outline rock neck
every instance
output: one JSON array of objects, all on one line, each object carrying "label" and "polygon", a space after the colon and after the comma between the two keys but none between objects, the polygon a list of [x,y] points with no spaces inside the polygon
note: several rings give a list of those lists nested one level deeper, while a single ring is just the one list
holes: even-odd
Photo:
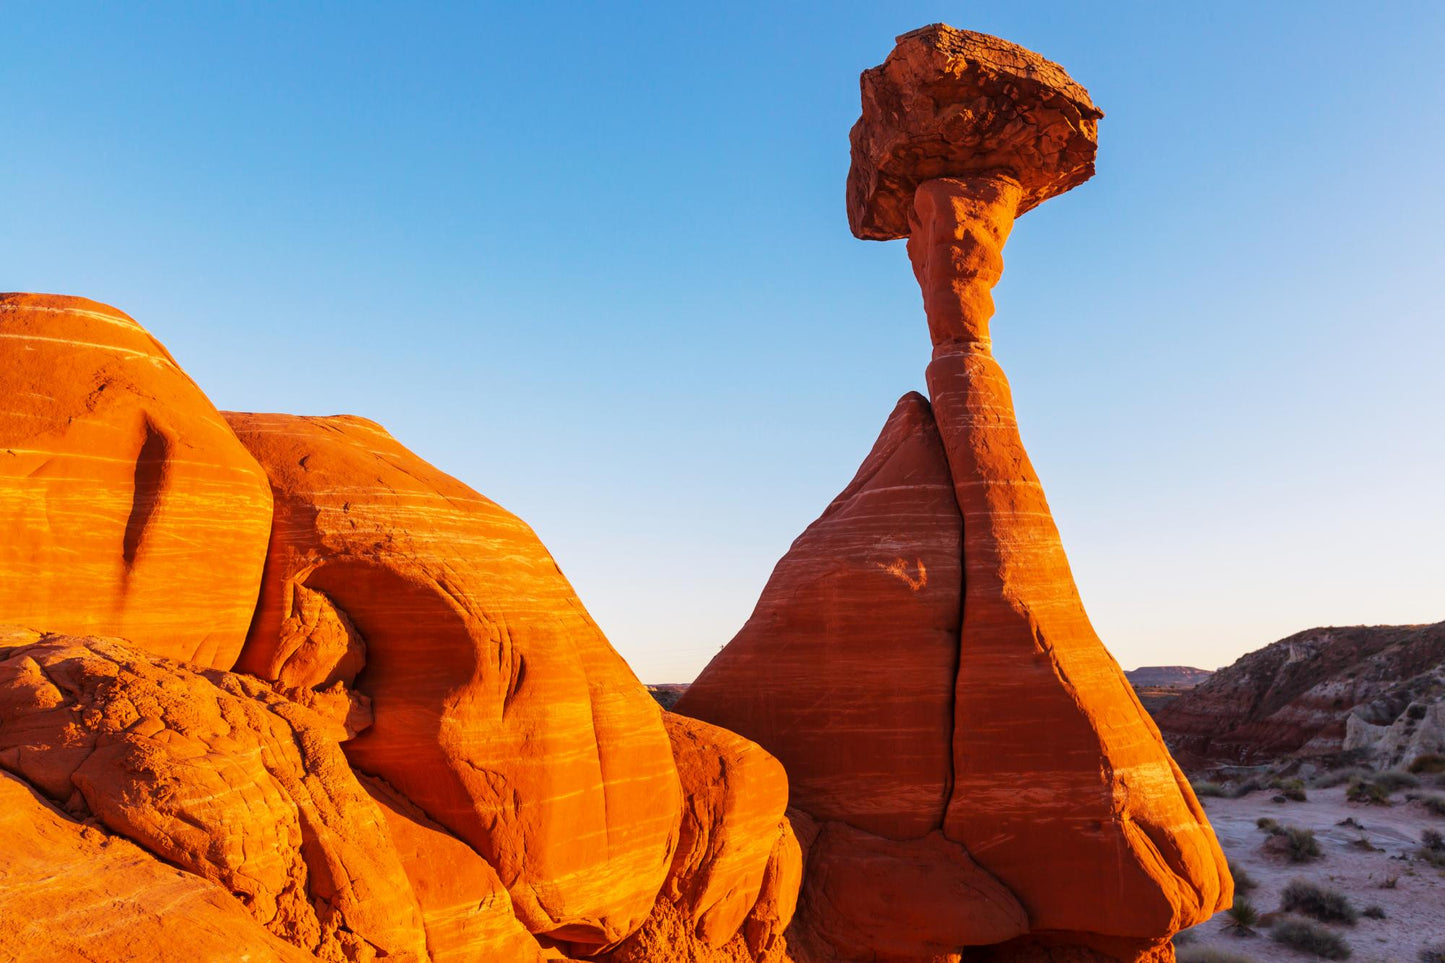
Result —
[{"label": "rock neck", "polygon": [[988,323],[995,310],[991,292],[1003,271],[1002,248],[1011,230],[1023,195],[1019,182],[1005,173],[957,178],[938,178],[921,183],[915,193],[907,250],[923,296],[935,357],[964,350],[989,350],[990,341]]}]

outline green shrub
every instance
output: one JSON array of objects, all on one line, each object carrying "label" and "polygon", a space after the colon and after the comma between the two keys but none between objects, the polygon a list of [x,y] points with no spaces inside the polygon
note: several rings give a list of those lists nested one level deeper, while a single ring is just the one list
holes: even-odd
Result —
[{"label": "green shrub", "polygon": [[1438,830],[1427,828],[1422,833],[1421,839],[1423,845],[1426,850],[1438,852],[1445,852],[1445,836]]},{"label": "green shrub", "polygon": [[1418,778],[1410,773],[1398,770],[1389,770],[1378,774],[1371,781],[1391,793],[1403,789],[1417,788],[1420,782]]},{"label": "green shrub", "polygon": [[1427,811],[1434,815],[1445,817],[1445,797],[1428,794],[1421,794],[1414,797],[1420,801]]},{"label": "green shrub", "polygon": [[1419,963],[1445,963],[1445,942],[1436,942],[1438,943],[1429,944],[1421,948],[1418,955]]},{"label": "green shrub", "polygon": [[1276,835],[1282,832],[1282,828],[1276,820],[1268,817],[1261,817],[1257,819],[1256,824],[1259,829],[1271,835]]},{"label": "green shrub", "polygon": [[1416,758],[1408,767],[1409,772],[1416,775],[1445,773],[1445,754],[1430,753],[1422,755]]},{"label": "green shrub", "polygon": [[1287,947],[1328,960],[1343,960],[1351,958],[1351,950],[1348,944],[1338,935],[1322,926],[1304,919],[1285,917],[1275,922],[1270,931],[1271,939]]},{"label": "green shrub", "polygon": [[1290,801],[1307,802],[1307,796],[1303,780],[1297,778],[1293,779],[1284,779],[1277,778],[1270,780],[1268,787],[1279,791],[1279,795]]},{"label": "green shrub", "polygon": [[1313,779],[1310,784],[1313,788],[1324,789],[1333,788],[1353,780],[1367,778],[1371,773],[1367,770],[1355,767],[1329,771],[1321,774]]},{"label": "green shrub", "polygon": [[1377,805],[1390,805],[1390,793],[1388,789],[1378,783],[1361,779],[1355,779],[1350,782],[1346,795],[1347,801]]},{"label": "green shrub", "polygon": [[1191,786],[1197,798],[1222,798],[1226,795],[1224,787],[1219,783],[1211,781],[1202,781],[1198,782],[1191,782]]},{"label": "green shrub", "polygon": [[1360,914],[1347,897],[1341,892],[1323,887],[1304,879],[1294,879],[1283,889],[1281,896],[1281,910],[1298,913],[1323,922],[1355,925]]},{"label": "green shrub", "polygon": [[1371,905],[1362,911],[1362,915],[1367,918],[1380,920],[1387,919],[1387,914],[1383,907],[1376,905]]},{"label": "green shrub", "polygon": [[1226,794],[1228,798],[1235,799],[1241,798],[1261,789],[1265,786],[1256,778],[1252,777],[1241,782],[1229,785],[1226,790]]},{"label": "green shrub", "polygon": [[1259,924],[1261,915],[1256,907],[1247,897],[1237,896],[1233,904],[1226,912],[1227,917],[1223,925],[1228,930],[1239,936],[1252,935],[1255,927]]},{"label": "green shrub", "polygon": [[1322,858],[1323,852],[1319,843],[1313,831],[1290,826],[1285,828],[1284,835],[1287,840],[1286,854],[1291,862],[1302,863]]},{"label": "green shrub", "polygon": [[1244,868],[1229,860],[1228,867],[1235,884],[1235,892],[1239,894],[1249,893],[1257,888],[1258,884]]}]

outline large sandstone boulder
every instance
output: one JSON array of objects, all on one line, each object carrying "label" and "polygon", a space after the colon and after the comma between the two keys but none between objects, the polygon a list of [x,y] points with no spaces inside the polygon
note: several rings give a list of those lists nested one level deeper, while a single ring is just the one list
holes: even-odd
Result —
[{"label": "large sandstone boulder", "polygon": [[789,776],[792,805],[820,819],[839,819],[875,834],[896,839],[918,838],[941,827],[951,781],[953,708],[962,594],[962,525],[944,450],[926,400],[914,392],[901,398],[854,479],[796,541],[778,563],[749,621],[680,698],[676,711],[707,720],[757,742],[782,762]]},{"label": "large sandstone boulder", "polygon": [[511,899],[494,870],[479,854],[435,823],[417,807],[382,780],[361,775],[361,783],[375,799],[385,817],[395,847],[419,903],[425,927],[427,948],[433,963],[472,963],[483,959],[515,963],[536,963],[543,959],[541,948],[513,914]]},{"label": "large sandstone boulder", "polygon": [[684,794],[679,843],[666,882],[651,915],[634,934],[602,958],[609,963],[648,963],[664,959],[683,963],[772,963],[784,960],[787,946],[784,934],[792,918],[802,874],[801,854],[785,812],[788,799],[787,777],[778,761],[752,742],[718,727],[667,712],[664,716]]},{"label": "large sandstone boulder", "polygon": [[170,864],[220,885],[272,933],[327,960],[426,960],[426,946],[421,914],[380,810],[354,777],[336,741],[342,735],[309,711],[277,695],[257,679],[188,666],[134,649],[116,640],[9,634],[0,640],[0,767],[20,777],[74,815],[92,817]]},{"label": "large sandstone boulder", "polygon": [[528,929],[581,955],[621,941],[646,919],[671,865],[680,813],[680,788],[660,710],[592,621],[548,553],[524,522],[412,454],[377,425],[359,418],[229,414],[229,422],[269,475],[277,504],[259,609],[238,667],[277,682],[295,664],[295,681],[346,681],[348,653],[364,652],[365,664],[354,685],[374,703],[374,724],[345,748],[356,769],[383,779],[485,858],[509,890],[516,913]]},{"label": "large sandstone boulder", "polygon": [[123,312],[82,298],[25,294],[0,294],[0,551],[0,620],[52,631],[121,636],[156,654],[225,669],[232,665],[246,636],[260,580],[270,522],[270,492],[264,475],[204,395],[158,342]]},{"label": "large sandstone boulder", "polygon": [[0,958],[19,963],[189,963],[199,960],[264,960],[279,963],[310,963],[316,957],[272,935],[220,886],[164,863],[120,837],[64,817],[17,777],[0,772],[0,943]]}]

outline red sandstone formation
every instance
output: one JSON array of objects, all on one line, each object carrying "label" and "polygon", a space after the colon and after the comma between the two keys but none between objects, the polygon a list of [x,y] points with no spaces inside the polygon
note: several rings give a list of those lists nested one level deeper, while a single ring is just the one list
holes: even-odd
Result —
[{"label": "red sandstone formation", "polygon": [[205,396],[154,338],[121,311],[81,298],[27,294],[3,294],[0,305],[0,534],[0,619],[51,631],[124,636],[152,653],[228,669],[239,652],[249,624],[264,559],[271,506],[265,477]]},{"label": "red sandstone formation", "polygon": [[493,868],[476,851],[432,821],[416,806],[381,780],[361,775],[362,785],[371,793],[385,817],[396,850],[420,906],[425,929],[427,949],[433,963],[468,963],[479,960],[514,961],[518,963],[537,963],[543,958],[541,948],[513,914],[511,899]]},{"label": "red sandstone formation", "polygon": [[[906,236],[935,348],[928,372],[932,421],[947,465],[919,477],[946,477],[962,520],[961,630],[942,659],[935,632],[916,632],[913,599],[888,601],[873,594],[813,598],[805,625],[771,617],[797,589],[884,553],[906,559],[938,545],[918,538],[916,515],[900,511],[823,551],[814,546],[829,520],[826,512],[779,565],[752,621],[690,688],[677,710],[731,726],[789,763],[822,732],[837,740],[835,757],[868,752],[889,709],[884,699],[853,704],[855,725],[833,707],[777,685],[773,666],[800,676],[799,650],[814,654],[817,689],[857,671],[855,627],[869,626],[875,649],[952,689],[947,705],[951,760],[938,779],[949,795],[941,820],[912,827],[916,841],[852,839],[836,848],[873,866],[829,873],[830,839],[875,825],[864,782],[845,764],[827,794],[800,794],[796,804],[823,821],[810,847],[797,931],[820,958],[935,959],[975,945],[998,944],[997,959],[1053,958],[1057,952],[1098,959],[1167,959],[1167,937],[1228,905],[1233,891],[1222,854],[1198,803],[1124,677],[1089,625],[1038,480],[1019,437],[1007,382],[990,352],[991,289],[1002,271],[1001,249],[1018,214],[1090,177],[1099,111],[1059,67],[1011,44],[938,25],[904,35],[885,64],[863,74],[863,116],[854,129],[848,212],[856,235],[877,240]],[[917,920],[908,901],[877,899],[880,881],[924,895],[940,892],[939,865],[963,866],[948,901],[958,928],[939,927],[940,906]],[[894,773],[898,785],[913,785],[912,759],[902,757]],[[1017,900],[1027,918],[1011,917],[998,894]],[[925,843],[946,861],[909,851]]]},{"label": "red sandstone formation", "polygon": [[896,839],[918,838],[941,826],[951,781],[953,692],[960,623],[962,526],[943,449],[926,400],[913,392],[900,400],[853,481],[794,543],[775,570],[749,622],[678,701],[678,711],[703,718],[754,740],[764,737],[789,774],[792,805],[822,819],[844,819],[869,832]]},{"label": "red sandstone formation", "polygon": [[20,779],[0,771],[0,958],[7,960],[42,960],[54,963],[89,961],[144,961],[148,963],[193,963],[197,960],[264,960],[279,963],[310,963],[316,957],[273,936],[220,886],[162,862],[125,840],[59,814]]},{"label": "red sandstone formation", "polygon": [[177,867],[223,886],[275,935],[325,957],[361,958],[375,954],[401,960],[426,959],[422,917],[381,813],[347,766],[334,731],[305,709],[277,695],[256,679],[215,671],[200,672],[111,640],[43,636],[28,645],[12,634],[0,651],[0,764],[73,814],[90,817]]},{"label": "red sandstone formation", "polygon": [[684,800],[679,842],[668,877],[651,916],[636,933],[604,958],[612,963],[635,963],[671,959],[713,963],[783,960],[787,944],[782,935],[791,921],[802,871],[801,856],[789,822],[783,814],[788,802],[788,780],[778,761],[751,742],[725,730],[693,719],[668,713],[664,717],[682,785]]},{"label": "red sandstone formation", "polygon": [[[344,748],[356,769],[382,778],[484,857],[509,889],[516,913],[529,930],[585,954],[625,939],[648,916],[670,866],[681,804],[678,778],[659,709],[593,623],[542,544],[521,520],[414,456],[377,425],[358,418],[230,414],[231,425],[268,473],[275,493],[275,518],[258,612],[238,668],[279,682],[296,665],[295,680],[346,681],[348,659],[364,647],[365,667],[355,681],[375,706],[374,724]],[[317,595],[325,617],[305,614]],[[350,625],[363,641],[342,643]]]}]

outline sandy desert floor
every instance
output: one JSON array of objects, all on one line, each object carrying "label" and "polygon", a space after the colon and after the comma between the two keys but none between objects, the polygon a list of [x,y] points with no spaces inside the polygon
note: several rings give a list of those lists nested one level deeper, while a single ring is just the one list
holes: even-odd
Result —
[{"label": "sandy desert floor", "polygon": [[[1259,790],[1239,799],[1211,798],[1202,800],[1231,865],[1245,870],[1259,886],[1247,895],[1263,915],[1279,910],[1281,890],[1293,879],[1302,878],[1346,894],[1359,910],[1378,905],[1387,913],[1384,919],[1361,918],[1354,927],[1332,926],[1349,944],[1358,963],[1417,963],[1422,946],[1445,941],[1445,872],[1414,856],[1420,848],[1422,831],[1430,827],[1445,833],[1445,818],[1430,814],[1420,802],[1408,802],[1397,792],[1390,807],[1346,802],[1344,785],[1330,789],[1309,789],[1307,802],[1273,803],[1274,791]],[[1281,946],[1270,939],[1263,925],[1255,936],[1239,937],[1227,930],[1223,913],[1190,931],[1180,942],[1181,958],[1187,958],[1186,946],[1216,948],[1249,960],[1303,960],[1316,958]],[[1299,864],[1262,850],[1268,835],[1255,824],[1260,817],[1314,831],[1325,855],[1317,861]],[[1352,818],[1362,829],[1340,823]],[[1367,838],[1372,850],[1358,842]]]}]

